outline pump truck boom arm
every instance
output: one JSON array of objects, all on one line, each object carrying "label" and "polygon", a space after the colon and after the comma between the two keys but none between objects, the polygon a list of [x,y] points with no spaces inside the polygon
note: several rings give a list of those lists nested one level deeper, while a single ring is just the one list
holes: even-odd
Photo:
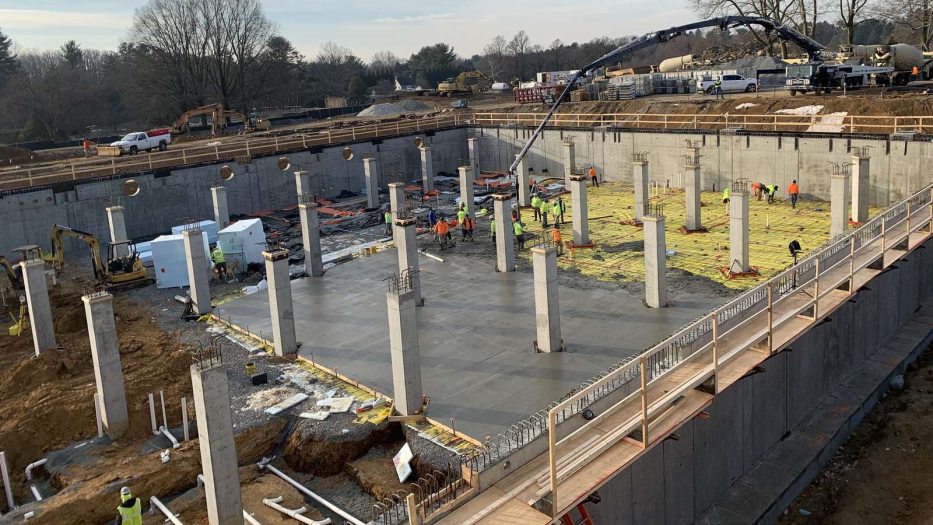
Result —
[{"label": "pump truck boom arm", "polygon": [[733,27],[757,25],[763,27],[766,33],[775,32],[779,38],[796,43],[809,54],[811,60],[820,59],[825,47],[811,38],[790,27],[780,24],[767,17],[729,16],[709,19],[646,34],[626,43],[578,70],[573,79],[568,83],[511,165],[509,170],[512,174],[523,157],[524,157],[554,113],[567,96],[578,80],[589,72],[611,61],[616,61],[639,50],[669,41],[689,31],[710,27],[719,27],[724,31]]}]

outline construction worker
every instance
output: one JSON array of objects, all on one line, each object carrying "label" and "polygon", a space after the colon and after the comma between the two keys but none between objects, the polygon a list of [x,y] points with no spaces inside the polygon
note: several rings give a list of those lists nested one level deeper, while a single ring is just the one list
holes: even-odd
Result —
[{"label": "construction worker", "polygon": [[534,213],[534,220],[540,220],[540,209],[541,199],[536,192],[532,197],[531,201],[531,205],[533,209]]},{"label": "construction worker", "polygon": [[492,242],[494,245],[496,242],[496,223],[495,219],[494,219],[490,221],[490,230]]},{"label": "construction worker", "polygon": [[730,202],[731,192],[731,188],[727,186],[724,190],[722,194],[722,200],[723,204],[727,204]]},{"label": "construction worker", "polygon": [[214,268],[217,273],[218,279],[225,280],[226,278],[226,267],[225,256],[219,244],[216,244],[211,253],[211,259],[214,264]]},{"label": "construction worker", "polygon": [[791,204],[794,209],[798,200],[799,194],[799,187],[796,180],[792,180],[792,182],[789,186],[788,191],[790,198]]},{"label": "construction worker", "polygon": [[464,208],[462,204],[461,205],[457,213],[457,216],[458,224],[461,225],[461,229],[463,230],[463,224],[468,214],[467,210]]},{"label": "construction worker", "polygon": [[529,193],[535,193],[536,183],[534,177],[530,176],[529,177]]},{"label": "construction worker", "polygon": [[442,248],[444,247],[447,241],[451,241],[452,237],[450,231],[450,225],[444,220],[439,220],[435,226],[435,231],[438,240]]},{"label": "construction worker", "polygon": [[911,74],[911,80],[919,80],[919,69],[916,65],[912,67]]},{"label": "construction worker", "polygon": [[763,193],[764,186],[763,183],[759,182],[754,182],[752,185],[752,189],[755,195],[759,201],[761,200]]},{"label": "construction worker", "polygon": [[463,232],[465,241],[468,237],[470,241],[475,241],[473,233],[475,226],[475,219],[467,214],[464,218],[464,230]]},{"label": "construction worker", "polygon": [[597,175],[597,171],[594,165],[591,165],[588,171],[588,174],[591,182],[591,186],[599,187],[598,177]]},{"label": "construction worker", "polygon": [[565,223],[564,215],[566,208],[565,203],[560,195],[557,199],[555,206],[555,225],[557,225]]},{"label": "construction worker", "polygon": [[774,196],[779,187],[774,184],[768,184],[765,188],[767,195],[767,203],[771,205],[774,201]]},{"label": "construction worker", "polygon": [[91,142],[88,138],[84,138],[82,141],[82,145],[85,158],[89,157],[90,155]]},{"label": "construction worker", "polygon": [[550,231],[550,235],[551,241],[555,244],[558,256],[561,256],[563,253],[563,246],[561,233],[556,224],[555,224]]},{"label": "construction worker", "polygon": [[117,508],[117,514],[115,522],[116,525],[142,525],[142,508],[140,499],[131,495],[129,487],[123,486],[120,492],[121,503]]},{"label": "construction worker", "polygon": [[433,229],[437,221],[437,213],[435,209],[433,208],[429,208],[428,218],[429,224],[429,226]]},{"label": "construction worker", "polygon": [[520,221],[515,221],[513,224],[513,229],[516,239],[518,242],[519,250],[524,249],[525,236],[524,235],[524,227]]},{"label": "construction worker", "polygon": [[550,210],[551,206],[547,200],[542,199],[540,203],[540,212],[542,224],[542,228],[544,229],[548,228],[548,214]]},{"label": "construction worker", "polygon": [[384,220],[385,224],[384,233],[385,236],[391,235],[392,231],[391,229],[392,223],[392,214],[390,209],[386,208],[384,215]]},{"label": "construction worker", "polygon": [[720,99],[724,98],[722,91],[722,80],[720,75],[716,80],[714,84],[714,90],[716,98],[716,99]]}]

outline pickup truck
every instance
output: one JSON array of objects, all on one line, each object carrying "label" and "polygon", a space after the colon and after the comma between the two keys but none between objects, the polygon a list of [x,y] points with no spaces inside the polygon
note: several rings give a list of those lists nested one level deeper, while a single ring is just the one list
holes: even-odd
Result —
[{"label": "pickup truck", "polygon": [[155,149],[165,151],[171,142],[171,130],[166,128],[144,132],[135,132],[125,135],[121,140],[111,143],[107,150],[101,151],[103,148],[98,149],[98,155],[105,155],[119,156],[123,154],[135,155],[142,150],[149,152]]},{"label": "pickup truck", "polygon": [[[722,93],[747,92],[755,92],[758,88],[758,84],[757,80],[748,78],[735,74],[725,74],[720,76],[721,80]],[[715,78],[708,78],[697,79],[697,91],[701,93],[715,94]]]}]

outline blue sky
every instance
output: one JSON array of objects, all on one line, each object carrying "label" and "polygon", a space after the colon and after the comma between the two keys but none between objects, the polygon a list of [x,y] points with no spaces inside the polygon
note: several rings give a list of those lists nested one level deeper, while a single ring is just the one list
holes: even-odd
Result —
[{"label": "blue sky", "polygon": [[[478,53],[497,33],[509,38],[522,28],[528,33],[532,42],[546,47],[557,37],[564,42],[587,41],[595,37],[638,34],[695,20],[696,16],[687,6],[686,0],[589,0],[585,2],[546,0],[436,0],[429,2],[410,0],[263,0],[266,13],[279,26],[279,33],[289,39],[305,56],[314,57],[323,42],[334,41],[367,60],[377,51],[388,50],[405,58],[423,45],[447,41],[462,57]],[[135,8],[145,4],[147,0],[0,0],[0,29],[24,49],[54,49],[71,38],[86,48],[113,49],[126,38]]]}]

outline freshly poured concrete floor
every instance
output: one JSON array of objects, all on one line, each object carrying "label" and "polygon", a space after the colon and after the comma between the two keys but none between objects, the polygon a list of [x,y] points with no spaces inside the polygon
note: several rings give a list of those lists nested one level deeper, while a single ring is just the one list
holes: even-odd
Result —
[{"label": "freshly poured concrete floor", "polygon": [[[423,308],[419,308],[419,331],[424,393],[431,398],[429,416],[461,431],[481,441],[542,408],[625,357],[641,352],[724,300],[684,294],[673,298],[675,307],[658,310],[645,308],[642,297],[618,291],[561,287],[559,292],[562,332],[567,352],[536,355],[532,345],[535,335],[532,273],[496,273],[493,260],[460,256],[449,251],[443,253],[444,263],[421,256]],[[292,282],[300,354],[392,397],[393,393],[389,349],[385,274],[396,272],[396,250],[390,249],[369,257],[356,259],[328,270],[323,278],[306,278]],[[270,340],[272,330],[266,290],[233,301],[215,309],[213,313]]]}]

